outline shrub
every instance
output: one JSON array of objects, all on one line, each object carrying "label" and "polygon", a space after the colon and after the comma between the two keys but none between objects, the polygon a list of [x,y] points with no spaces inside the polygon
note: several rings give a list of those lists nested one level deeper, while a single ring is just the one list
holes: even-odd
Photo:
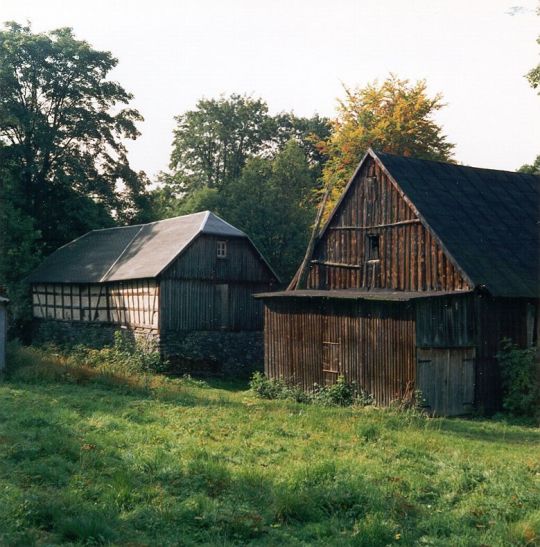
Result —
[{"label": "shrub", "polygon": [[356,404],[361,406],[365,406],[374,403],[373,397],[357,386],[356,382],[347,382],[344,376],[340,375],[335,384],[327,386],[321,386],[315,385],[313,392],[313,401],[326,406],[350,406]]},{"label": "shrub", "polygon": [[268,399],[285,399],[292,400],[303,403],[313,403],[325,406],[346,406],[359,405],[364,406],[374,403],[373,397],[363,390],[357,387],[356,383],[352,382],[347,382],[344,376],[339,376],[335,384],[328,386],[322,386],[315,384],[310,392],[306,392],[298,386],[279,379],[270,379],[261,373],[257,372],[253,374],[250,383],[250,388],[258,397]]},{"label": "shrub", "polygon": [[540,390],[535,363],[536,348],[521,349],[508,339],[502,339],[501,348],[497,355],[501,370],[503,393],[503,405],[504,409],[515,415],[528,416],[538,415],[540,406]]}]

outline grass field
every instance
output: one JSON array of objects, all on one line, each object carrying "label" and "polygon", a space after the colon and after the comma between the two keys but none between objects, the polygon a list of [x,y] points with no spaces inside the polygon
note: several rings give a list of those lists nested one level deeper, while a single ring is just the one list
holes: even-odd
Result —
[{"label": "grass field", "polygon": [[24,364],[0,384],[0,545],[112,544],[117,545],[390,545],[479,546],[536,545],[540,540],[540,432],[533,427],[497,420],[429,419],[415,414],[372,408],[331,408],[257,399],[242,386],[135,375],[105,374],[51,358],[32,363],[37,354],[28,353]]}]

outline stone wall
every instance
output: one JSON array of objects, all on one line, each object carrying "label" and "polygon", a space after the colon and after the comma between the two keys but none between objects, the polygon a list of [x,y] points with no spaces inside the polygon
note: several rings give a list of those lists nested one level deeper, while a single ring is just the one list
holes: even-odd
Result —
[{"label": "stone wall", "polygon": [[161,336],[161,351],[170,364],[171,371],[178,373],[205,374],[218,374],[231,377],[246,378],[256,371],[262,371],[264,367],[264,354],[263,333],[259,331],[242,331],[238,332],[224,331],[171,331],[164,331]]},{"label": "stone wall", "polygon": [[66,347],[81,345],[97,348],[113,344],[115,332],[119,331],[130,340],[134,341],[141,350],[150,352],[159,351],[164,359],[169,362],[170,373],[180,373],[221,375],[240,378],[247,378],[255,371],[262,371],[264,359],[263,332],[259,331],[179,331],[171,330],[160,333],[156,329],[139,327],[127,328],[110,323],[99,323],[35,319],[33,324],[32,341],[37,344],[55,343]]}]

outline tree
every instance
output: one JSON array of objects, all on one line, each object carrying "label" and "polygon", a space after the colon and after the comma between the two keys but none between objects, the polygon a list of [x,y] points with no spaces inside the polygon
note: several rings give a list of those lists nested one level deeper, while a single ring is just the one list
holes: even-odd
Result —
[{"label": "tree", "polygon": [[376,81],[363,88],[353,89],[345,87],[345,100],[339,100],[338,115],[333,124],[333,132],[329,139],[321,143],[321,147],[328,157],[323,172],[324,185],[333,185],[332,204],[336,200],[368,147],[372,147],[381,151],[420,158],[447,161],[451,160],[454,145],[448,142],[440,127],[433,119],[434,113],[444,107],[440,93],[432,97],[428,97],[426,81],[420,81],[410,85],[409,80],[401,80],[391,74],[381,85]]},{"label": "tree", "polygon": [[532,164],[526,164],[522,166],[518,169],[518,172],[529,174],[540,175],[540,155],[538,155]]},{"label": "tree", "polygon": [[232,181],[238,179],[247,160],[254,157],[271,157],[278,153],[291,138],[301,143],[312,165],[323,163],[323,157],[315,144],[317,140],[328,138],[330,127],[327,119],[316,116],[309,118],[300,118],[290,113],[281,113],[272,117],[268,111],[268,105],[263,100],[233,93],[231,96],[217,99],[202,99],[198,101],[195,108],[175,118],[177,125],[174,131],[173,149],[170,162],[171,176],[164,176],[165,184],[173,187],[177,195],[189,194],[204,188],[220,190],[224,188]]},{"label": "tree", "polygon": [[229,221],[247,233],[283,279],[288,280],[295,272],[301,260],[309,238],[310,228],[315,216],[314,200],[317,183],[316,173],[310,164],[300,143],[291,139],[273,159],[263,158],[253,158],[249,159],[240,177],[228,187],[224,213]]},{"label": "tree", "polygon": [[177,126],[174,131],[173,150],[169,167],[173,170],[172,180],[178,192],[191,192],[205,187],[219,189],[229,181],[239,176],[248,157],[258,154],[270,139],[272,133],[271,122],[266,103],[259,99],[233,94],[229,98],[211,99],[202,99],[197,102],[196,108],[176,117]]},{"label": "tree", "polygon": [[144,180],[130,168],[123,139],[134,139],[139,135],[135,123],[142,119],[136,110],[126,107],[133,97],[117,83],[106,78],[118,62],[109,52],[96,51],[85,41],[76,40],[70,28],[63,28],[47,33],[33,34],[30,27],[7,22],[5,31],[0,32],[0,141],[4,156],[9,156],[16,166],[20,202],[16,207],[32,219],[35,228],[40,232],[46,253],[90,228],[111,225],[117,220],[127,221],[137,215],[144,193]]}]

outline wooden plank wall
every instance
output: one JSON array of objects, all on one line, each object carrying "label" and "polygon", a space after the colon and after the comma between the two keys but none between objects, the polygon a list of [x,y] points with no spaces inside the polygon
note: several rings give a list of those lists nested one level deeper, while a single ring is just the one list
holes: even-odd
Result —
[{"label": "wooden plank wall", "polygon": [[[228,283],[228,305],[222,305],[216,284],[208,281],[163,279],[161,283],[162,328],[173,330],[220,330],[225,324],[228,330],[263,330],[263,311],[261,302],[253,298],[252,294],[268,290],[268,284],[254,284]],[[228,316],[224,321],[221,315],[223,309],[228,310]]]},{"label": "wooden plank wall", "polygon": [[[263,263],[246,238],[229,238],[207,235],[200,235],[192,245],[161,274],[161,279],[178,279],[209,280],[216,282],[224,282],[231,281],[240,282],[269,283],[275,281],[272,273]],[[227,245],[227,258],[217,258],[217,241],[225,241]]]},{"label": "wooden plank wall", "polygon": [[476,392],[477,406],[489,412],[501,408],[502,393],[501,388],[500,368],[495,357],[500,348],[500,343],[503,338],[510,338],[514,343],[523,348],[527,347],[531,343],[538,343],[538,340],[528,340],[528,329],[527,320],[537,322],[539,318],[531,317],[528,313],[530,307],[538,311],[538,301],[527,299],[494,298],[486,296],[476,298],[477,335],[478,339],[476,383]]},{"label": "wooden plank wall", "polygon": [[[263,303],[251,297],[254,293],[269,291],[276,282],[274,275],[262,261],[248,240],[244,238],[229,238],[207,235],[201,235],[184,254],[174,261],[160,277],[161,295],[161,325],[164,330],[259,330],[263,329]],[[227,245],[226,259],[217,257],[217,241],[225,241]],[[227,285],[226,291],[220,291],[217,285]],[[223,304],[222,298],[226,293],[229,301]],[[222,317],[225,312],[229,317]]]},{"label": "wooden plank wall", "polygon": [[131,326],[139,326],[157,328],[159,319],[158,315],[159,307],[159,288],[155,280],[134,280],[134,281],[105,284],[36,284],[32,286],[33,314],[35,318],[75,321],[108,322]]},{"label": "wooden plank wall", "polygon": [[443,348],[472,347],[476,345],[476,331],[474,307],[474,295],[469,293],[463,295],[443,296],[435,298],[424,298],[416,301],[416,320],[417,346],[428,348]]},{"label": "wooden plank wall", "polygon": [[405,303],[335,301],[323,302],[319,299],[301,300],[291,299],[267,300],[265,308],[265,372],[271,377],[278,377],[292,381],[309,390],[314,383],[323,384],[326,380],[327,373],[323,374],[323,348],[325,343],[338,344],[340,372],[350,381],[355,381],[375,397],[379,404],[388,404],[414,386],[415,376],[415,323],[413,308]]},{"label": "wooden plank wall", "polygon": [[[415,291],[428,290],[456,290],[468,288],[467,284],[440,247],[421,223],[382,170],[371,159],[365,165],[324,235],[315,248],[307,288],[322,289],[375,288]],[[367,261],[368,234],[379,235],[379,261]]]}]

